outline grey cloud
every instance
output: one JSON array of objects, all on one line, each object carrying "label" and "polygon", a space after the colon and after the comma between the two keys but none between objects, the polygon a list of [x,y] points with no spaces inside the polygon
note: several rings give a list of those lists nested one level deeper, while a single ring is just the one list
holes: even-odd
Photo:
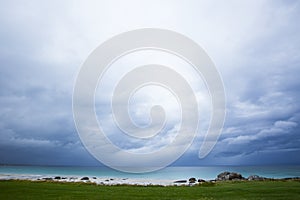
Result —
[{"label": "grey cloud", "polygon": [[[208,157],[198,161],[197,151],[203,139],[204,131],[200,130],[201,136],[197,137],[192,147],[176,164],[231,164],[300,163],[299,156],[299,123],[300,119],[299,92],[300,83],[298,75],[300,71],[299,40],[299,1],[248,1],[242,2],[232,1],[224,3],[212,1],[207,3],[192,1],[184,5],[178,1],[166,1],[156,12],[155,16],[150,12],[157,9],[154,3],[140,4],[137,13],[144,14],[138,19],[134,12],[124,13],[122,3],[121,10],[109,2],[100,3],[96,5],[77,2],[73,4],[56,2],[50,3],[10,1],[0,3],[0,39],[1,43],[0,52],[0,163],[51,164],[98,164],[86,151],[79,141],[73,121],[71,104],[73,84],[80,66],[90,51],[103,41],[115,34],[137,28],[153,26],[174,30],[187,35],[204,47],[215,62],[223,78],[227,95],[227,118],[223,133],[218,143]],[[159,145],[169,142],[170,137],[160,143],[155,140],[147,143],[147,148],[138,142],[130,144],[118,137],[114,140],[129,149],[142,150],[161,147]],[[105,118],[110,115],[104,101],[100,103],[101,111],[98,116]],[[113,135],[116,129],[107,125],[106,129]],[[128,10],[138,9],[129,5]],[[172,132],[171,126],[166,130]],[[138,2],[132,1],[134,6]]]}]

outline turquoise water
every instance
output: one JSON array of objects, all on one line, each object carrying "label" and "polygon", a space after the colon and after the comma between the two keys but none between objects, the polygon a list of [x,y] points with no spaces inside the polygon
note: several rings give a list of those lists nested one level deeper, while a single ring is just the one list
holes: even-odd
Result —
[{"label": "turquoise water", "polygon": [[41,166],[8,166],[0,166],[0,174],[12,174],[54,176],[94,176],[101,177],[124,178],[134,178],[157,179],[169,179],[173,180],[182,179],[186,179],[192,177],[200,178],[205,179],[215,179],[218,174],[224,171],[231,171],[241,173],[245,177],[255,174],[261,176],[272,178],[296,177],[300,177],[300,166],[241,166],[217,166],[185,167],[168,167],[158,171],[149,173],[140,174],[136,174],[124,173],[105,167],[63,167]]}]

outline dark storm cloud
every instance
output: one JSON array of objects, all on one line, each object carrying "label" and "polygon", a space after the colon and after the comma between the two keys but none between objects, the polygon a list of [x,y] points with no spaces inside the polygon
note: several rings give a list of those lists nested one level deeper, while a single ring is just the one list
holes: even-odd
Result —
[{"label": "dark storm cloud", "polygon": [[51,18],[41,12],[43,8],[30,2],[26,3],[16,2],[8,2],[6,3],[1,3],[1,26],[0,35],[1,39],[0,56],[0,108],[0,163],[22,164],[50,164],[54,165],[65,164],[83,164],[86,162],[90,164],[95,162],[86,151],[78,138],[72,117],[72,86],[75,72],[68,72],[65,65],[70,66],[72,61],[66,63],[48,59],[45,55],[44,45],[48,44],[51,39],[49,36],[53,31],[50,27],[52,23]]}]

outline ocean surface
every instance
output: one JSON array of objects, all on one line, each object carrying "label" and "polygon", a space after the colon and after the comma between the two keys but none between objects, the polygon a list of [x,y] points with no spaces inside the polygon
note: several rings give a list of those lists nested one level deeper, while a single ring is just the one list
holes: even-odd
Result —
[{"label": "ocean surface", "polygon": [[149,173],[138,174],[126,173],[121,172],[105,167],[73,167],[35,166],[20,166],[0,165],[0,174],[27,175],[57,176],[94,176],[98,177],[121,178],[131,178],[154,179],[167,179],[172,180],[187,179],[191,177],[200,178],[208,180],[215,179],[219,173],[226,171],[235,172],[241,173],[244,177],[248,177],[250,175],[257,175],[272,178],[300,177],[300,165],[282,166],[220,166],[180,167],[168,167],[161,170]]}]

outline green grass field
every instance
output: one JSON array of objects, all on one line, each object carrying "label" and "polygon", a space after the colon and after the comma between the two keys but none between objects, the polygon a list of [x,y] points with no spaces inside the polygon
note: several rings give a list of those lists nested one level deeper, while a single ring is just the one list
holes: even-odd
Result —
[{"label": "green grass field", "polygon": [[300,199],[300,181],[258,181],[252,182],[248,181],[244,182],[221,182],[214,184],[205,184],[201,186],[195,186],[191,187],[187,186],[167,186],[169,187],[153,186],[108,186],[80,183],[69,183],[47,182],[17,181],[0,181],[0,199],[82,199],[107,199],[111,200],[116,199],[194,199],[276,199]]}]

